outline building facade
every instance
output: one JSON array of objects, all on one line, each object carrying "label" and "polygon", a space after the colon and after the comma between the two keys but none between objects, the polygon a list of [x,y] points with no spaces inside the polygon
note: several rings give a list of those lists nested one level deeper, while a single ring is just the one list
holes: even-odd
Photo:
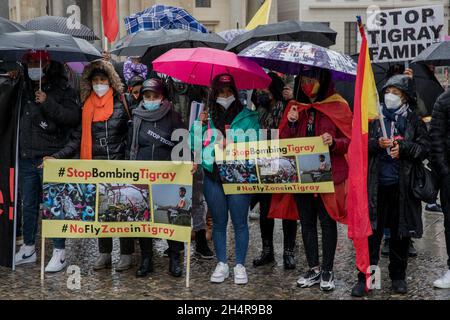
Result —
[{"label": "building facade", "polygon": [[[365,16],[367,8],[371,5],[377,5],[382,9],[388,9],[435,4],[445,4],[445,30],[448,35],[450,18],[449,11],[449,0],[272,0],[272,4],[269,22],[274,22],[288,20],[315,21],[326,23],[338,33],[336,43],[333,49],[349,54],[357,53],[359,47],[358,42],[359,38],[356,23],[356,15]],[[118,5],[118,11],[120,26],[120,38],[126,34],[125,27],[123,21],[125,17],[157,4],[162,4],[181,7],[187,10],[210,30],[214,32],[237,28],[244,28],[265,0],[165,0],[161,1],[155,0],[116,0]],[[98,35],[102,35],[100,0],[9,0],[9,15],[10,19],[18,22],[25,21],[38,16],[47,15],[67,16],[78,13],[73,11],[73,4],[80,8],[79,16],[80,22],[91,28]],[[0,16],[2,7],[0,5]]]}]

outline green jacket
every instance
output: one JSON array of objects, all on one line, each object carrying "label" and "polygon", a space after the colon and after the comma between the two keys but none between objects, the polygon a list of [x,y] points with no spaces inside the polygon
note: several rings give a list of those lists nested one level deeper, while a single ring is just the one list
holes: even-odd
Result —
[{"label": "green jacket", "polygon": [[[202,149],[202,161],[201,166],[210,172],[213,172],[213,165],[215,158],[214,146],[217,138],[217,130],[211,120],[208,120],[208,124],[202,126],[201,121],[195,121],[190,130],[190,139],[191,149],[194,151]],[[260,127],[259,123],[258,114],[256,111],[252,111],[245,107],[235,118],[231,124],[229,129],[236,130],[241,130],[245,131],[253,129],[256,135],[248,135],[250,134],[240,135],[236,134],[233,138],[233,143],[242,142],[246,142],[258,140]],[[211,133],[209,140],[206,132],[209,126]]]}]

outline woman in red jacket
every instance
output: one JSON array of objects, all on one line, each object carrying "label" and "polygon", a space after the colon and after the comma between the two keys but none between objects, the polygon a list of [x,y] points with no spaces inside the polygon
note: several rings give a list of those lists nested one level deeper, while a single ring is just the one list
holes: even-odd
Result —
[{"label": "woman in red jacket", "polygon": [[[300,76],[296,80],[296,101],[291,101],[286,108],[280,127],[280,137],[285,138],[321,136],[324,144],[329,145],[335,194],[295,194],[295,199],[299,213],[302,229],[302,235],[309,269],[297,282],[298,286],[304,288],[320,283],[321,290],[328,291],[333,290],[335,286],[334,282],[333,267],[335,252],[337,244],[337,225],[336,221],[345,223],[345,184],[348,174],[348,166],[345,157],[350,142],[352,114],[346,101],[338,94],[334,90],[330,71],[322,69],[305,67]],[[322,246],[323,254],[322,264],[319,263],[319,258],[317,224],[317,217],[320,221],[322,232]]]}]

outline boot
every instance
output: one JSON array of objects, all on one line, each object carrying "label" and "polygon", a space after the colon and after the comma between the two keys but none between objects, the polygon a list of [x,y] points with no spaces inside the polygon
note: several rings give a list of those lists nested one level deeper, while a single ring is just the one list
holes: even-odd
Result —
[{"label": "boot", "polygon": [[294,250],[290,249],[285,249],[283,255],[284,269],[289,270],[295,269],[296,267],[295,257]]},{"label": "boot", "polygon": [[153,264],[152,257],[150,256],[142,256],[141,264],[140,265],[136,272],[136,277],[146,277],[149,273],[153,272]]},{"label": "boot", "polygon": [[351,296],[356,297],[363,297],[367,295],[366,286],[366,277],[364,273],[358,272],[358,281],[352,289],[351,294]]},{"label": "boot", "polygon": [[264,240],[263,243],[263,249],[260,257],[256,259],[253,260],[253,264],[255,268],[256,267],[264,265],[271,263],[275,261],[274,256],[273,244],[272,241]]},{"label": "boot", "polygon": [[169,248],[169,272],[172,276],[177,277],[181,277],[182,273],[182,268],[181,264],[180,253],[179,251],[171,250]]},{"label": "boot", "polygon": [[203,229],[195,232],[196,244],[196,248],[195,250],[198,255],[200,255],[201,258],[206,259],[211,259],[214,257],[214,253],[211,251],[208,245],[206,238],[206,230]]}]

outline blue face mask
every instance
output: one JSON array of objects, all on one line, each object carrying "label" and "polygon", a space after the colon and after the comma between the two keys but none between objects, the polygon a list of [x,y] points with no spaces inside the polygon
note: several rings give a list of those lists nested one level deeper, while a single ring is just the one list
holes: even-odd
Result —
[{"label": "blue face mask", "polygon": [[160,106],[161,104],[161,100],[150,101],[144,100],[143,106],[146,110],[151,111],[157,110]]}]

